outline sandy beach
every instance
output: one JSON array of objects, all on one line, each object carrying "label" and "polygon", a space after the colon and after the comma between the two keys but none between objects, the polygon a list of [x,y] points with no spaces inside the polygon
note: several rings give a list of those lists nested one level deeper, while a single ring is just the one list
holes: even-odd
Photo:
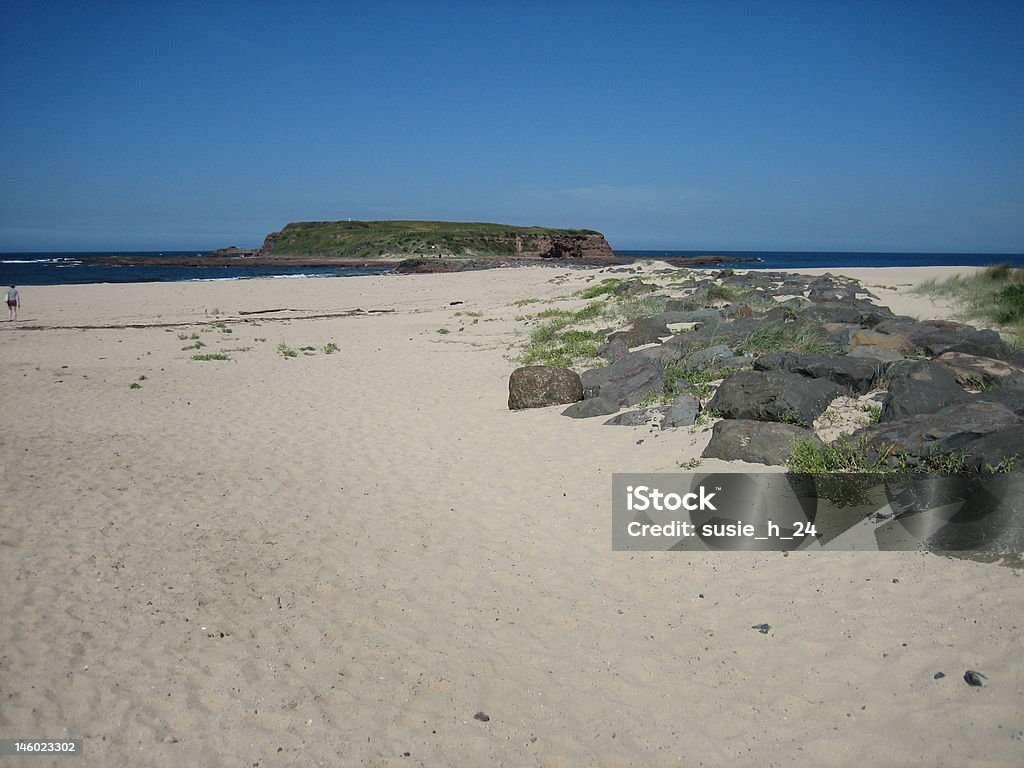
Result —
[{"label": "sandy beach", "polygon": [[[527,328],[516,300],[565,297],[599,272],[535,267],[437,275],[25,287],[18,323],[0,323],[3,392],[0,671],[0,738],[81,738],[85,749],[75,766],[475,766],[847,766],[1011,766],[1024,764],[1024,660],[1020,652],[1024,583],[1013,568],[918,553],[626,553],[610,551],[611,483],[615,472],[673,472],[702,453],[711,429],[610,428],[599,419],[563,419],[557,407],[509,412],[508,381]],[[895,312],[923,318],[950,317],[956,308],[908,292],[917,283],[970,268],[825,270],[859,279]],[[704,469],[738,471],[764,467],[706,460]],[[987,675],[984,688],[964,684],[968,669]],[[218,353],[228,360],[193,360],[192,355]],[[67,763],[38,756],[32,765]]]}]

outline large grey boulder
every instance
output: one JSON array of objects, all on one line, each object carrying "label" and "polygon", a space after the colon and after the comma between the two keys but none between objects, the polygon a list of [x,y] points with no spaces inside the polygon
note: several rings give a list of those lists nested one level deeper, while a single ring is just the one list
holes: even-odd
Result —
[{"label": "large grey boulder", "polygon": [[663,337],[669,337],[671,333],[662,316],[638,317],[630,330],[617,332],[609,336],[609,341],[621,340],[630,348],[655,343],[660,343]]},{"label": "large grey boulder", "polygon": [[623,357],[629,353],[629,346],[626,340],[620,337],[615,337],[600,347],[597,352],[598,356],[610,362],[614,362]]},{"label": "large grey boulder", "polygon": [[791,455],[794,443],[799,440],[809,440],[821,449],[824,445],[811,430],[793,425],[742,419],[736,420],[728,419],[717,422],[714,426],[711,441],[702,453],[703,457],[732,461],[736,460],[771,465],[785,465]]},{"label": "large grey boulder", "polygon": [[624,412],[604,422],[605,425],[622,426],[649,426],[662,421],[669,409],[668,407],[660,406]]},{"label": "large grey boulder", "polygon": [[677,396],[661,422],[661,429],[693,426],[700,411],[700,404],[698,398],[687,392],[683,392]]},{"label": "large grey boulder", "polygon": [[799,374],[813,378],[822,378],[861,394],[868,393],[883,366],[877,361],[861,358],[853,358],[846,356],[832,356],[816,354],[797,354],[789,352],[767,354],[753,362],[754,370],[781,370]]},{"label": "large grey boulder", "polygon": [[[713,324],[721,322],[723,318],[720,310],[712,308],[695,310],[676,310],[668,309],[660,315],[665,322],[674,324],[679,323],[692,323]],[[667,306],[680,306],[685,302],[670,301]]]},{"label": "large grey boulder", "polygon": [[897,349],[873,345],[862,345],[850,349],[846,356],[852,358],[859,358],[877,361],[882,363],[895,362],[906,359],[904,355]]},{"label": "large grey boulder", "polygon": [[516,410],[576,402],[583,398],[583,389],[579,374],[567,369],[550,366],[524,366],[513,371],[509,380],[509,397],[508,406],[510,410]]},{"label": "large grey boulder", "polygon": [[1003,340],[996,331],[984,329],[975,331],[967,335],[960,341],[944,350],[942,352],[955,352],[1007,361],[1014,353],[1013,348]]},{"label": "large grey boulder", "polygon": [[885,333],[899,335],[906,339],[920,352],[928,356],[937,355],[949,348],[962,342],[977,332],[975,328],[957,322],[937,320],[915,321],[900,317],[896,317],[879,322],[874,329]]},{"label": "large grey boulder", "polygon": [[686,355],[683,359],[683,365],[688,370],[699,370],[715,364],[724,359],[733,357],[734,353],[731,348],[723,344],[719,344],[694,351]]},{"label": "large grey boulder", "polygon": [[766,421],[788,422],[809,426],[826,409],[830,402],[844,393],[840,387],[824,379],[814,379],[783,371],[741,371],[725,379],[706,408],[719,412],[727,418]]},{"label": "large grey boulder", "polygon": [[970,443],[968,447],[969,455],[968,462],[971,467],[982,472],[987,472],[997,468],[1003,471],[1024,471],[1024,424],[990,433]]},{"label": "large grey boulder", "polygon": [[996,403],[976,401],[947,407],[936,412],[917,415],[894,421],[883,422],[855,431],[849,440],[855,445],[864,444],[869,460],[873,461],[882,455],[890,465],[917,466],[926,462],[929,456],[959,453],[965,450],[970,453],[972,443],[992,434],[1020,427],[1024,421],[1006,406]]},{"label": "large grey boulder", "polygon": [[616,413],[619,409],[618,405],[602,397],[594,397],[596,398],[585,399],[574,403],[562,412],[562,415],[574,418],[590,418],[600,416],[604,416]]},{"label": "large grey boulder", "polygon": [[584,397],[588,398],[600,396],[617,405],[624,406],[634,405],[653,392],[661,392],[664,386],[663,367],[652,357],[636,353],[630,353],[606,367],[587,371],[581,376]]},{"label": "large grey boulder", "polygon": [[935,361],[948,369],[954,376],[957,382],[963,386],[980,387],[995,386],[1002,389],[1024,390],[1024,371],[1017,367],[995,358],[973,355],[950,350],[938,356]]},{"label": "large grey boulder", "polygon": [[954,404],[968,401],[970,397],[957,382],[953,374],[941,364],[928,361],[915,361],[895,365],[890,371],[891,382],[886,400],[883,406],[882,421],[892,421],[920,414],[935,413],[941,409]]}]

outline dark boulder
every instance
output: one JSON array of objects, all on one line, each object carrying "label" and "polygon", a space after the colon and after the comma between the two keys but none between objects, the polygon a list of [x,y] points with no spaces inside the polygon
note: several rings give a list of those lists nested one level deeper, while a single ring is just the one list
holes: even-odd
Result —
[{"label": "dark boulder", "polygon": [[709,367],[721,361],[734,356],[734,352],[727,345],[715,345],[705,348],[696,350],[686,355],[682,361],[683,366],[688,370],[697,370]]},{"label": "dark boulder", "polygon": [[854,283],[841,283],[830,280],[819,279],[814,281],[810,284],[807,298],[814,303],[825,302],[851,302],[855,299],[859,286]]},{"label": "dark boulder", "polygon": [[856,307],[849,304],[838,304],[830,302],[813,306],[804,311],[803,316],[824,322],[835,323],[847,323],[861,325],[863,320],[863,312]]},{"label": "dark boulder", "polygon": [[756,360],[753,365],[755,370],[782,370],[814,378],[826,379],[860,394],[864,394],[871,390],[873,384],[882,366],[878,362],[862,358],[853,358],[846,356],[832,356],[813,354],[799,354],[782,352],[766,355]]},{"label": "dark boulder", "polygon": [[648,426],[660,422],[669,411],[669,407],[653,407],[643,409],[628,411],[618,415],[604,422],[605,425],[622,426]]},{"label": "dark boulder", "polygon": [[894,365],[890,370],[889,374],[891,381],[883,408],[882,421],[891,421],[921,414],[933,413],[953,404],[969,401],[970,397],[957,383],[952,373],[941,364],[928,361],[914,361]]},{"label": "dark boulder", "polygon": [[721,322],[723,318],[721,311],[713,308],[693,310],[670,310],[668,309],[659,316],[667,323],[690,323],[713,324]]},{"label": "dark boulder", "polygon": [[634,405],[652,392],[661,392],[664,384],[663,367],[653,357],[637,353],[630,353],[606,367],[587,371],[582,375],[582,387],[586,398],[601,396],[619,406]]},{"label": "dark boulder", "polygon": [[693,426],[700,411],[700,401],[691,394],[684,392],[678,395],[661,422],[661,429]]},{"label": "dark boulder", "polygon": [[641,277],[632,277],[624,280],[612,289],[612,293],[619,297],[627,297],[641,295],[646,293],[650,293],[656,290],[657,286],[644,282]]},{"label": "dark boulder", "polygon": [[550,366],[524,366],[513,371],[509,380],[509,409],[516,410],[576,402],[583,398],[583,391],[580,376],[572,370]]},{"label": "dark boulder", "polygon": [[598,356],[611,362],[614,362],[629,353],[629,345],[623,338],[615,338],[598,348]]},{"label": "dark boulder", "polygon": [[966,450],[970,454],[971,444],[988,435],[1019,427],[1024,421],[1011,410],[1000,404],[988,402],[970,402],[945,408],[938,411],[872,425],[857,431],[849,438],[853,445],[863,445],[871,462],[882,456],[891,466],[917,466],[927,462],[930,456],[951,454]]},{"label": "dark boulder", "polygon": [[905,318],[897,317],[879,322],[875,327],[875,331],[901,336],[909,341],[917,351],[928,356],[934,356],[965,340],[977,331],[973,327],[950,321],[933,320],[921,321],[909,321]]},{"label": "dark boulder", "polygon": [[794,425],[742,419],[738,420],[727,419],[717,422],[714,426],[711,440],[701,455],[706,458],[716,458],[728,461],[743,461],[771,465],[785,465],[791,455],[794,443],[799,440],[808,440],[821,448],[825,447],[812,431]]},{"label": "dark boulder", "polygon": [[988,434],[970,443],[968,449],[968,463],[970,467],[981,472],[990,472],[997,469],[1004,471],[1024,471],[1024,424]]},{"label": "dark boulder", "polygon": [[942,352],[955,352],[1006,361],[1012,357],[1014,353],[1013,348],[1003,340],[997,332],[985,329],[975,331],[967,335],[959,342],[947,348]]},{"label": "dark boulder", "polygon": [[902,353],[897,349],[871,345],[865,345],[852,348],[847,354],[848,357],[853,358],[872,360],[883,363],[887,363],[901,361],[906,359]]},{"label": "dark boulder", "polygon": [[652,317],[640,317],[635,320],[630,330],[617,332],[611,335],[609,340],[621,339],[631,348],[653,343],[661,343],[662,338],[672,335],[661,315]]},{"label": "dark boulder", "polygon": [[994,386],[1002,389],[1019,391],[1024,390],[1024,371],[999,359],[968,354],[950,350],[938,356],[934,361],[949,369],[960,385],[972,387],[985,387]]},{"label": "dark boulder", "polygon": [[706,408],[719,412],[727,418],[787,422],[809,426],[827,407],[831,401],[843,393],[841,388],[823,379],[814,379],[783,371],[742,371],[725,378]]},{"label": "dark boulder", "polygon": [[610,415],[620,410],[618,405],[609,401],[602,397],[595,397],[576,402],[563,411],[562,415],[574,418],[587,418]]}]

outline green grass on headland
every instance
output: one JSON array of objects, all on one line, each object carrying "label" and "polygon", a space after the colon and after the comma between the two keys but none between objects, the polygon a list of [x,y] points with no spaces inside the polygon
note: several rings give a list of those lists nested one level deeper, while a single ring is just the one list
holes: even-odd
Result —
[{"label": "green grass on headland", "polygon": [[532,250],[536,238],[543,237],[601,234],[590,230],[559,229],[539,227],[518,227],[500,224],[435,221],[336,221],[332,222],[293,222],[284,227],[272,248],[273,255],[332,256],[352,258],[374,258],[389,254],[406,254],[459,256],[468,255],[513,255],[516,251],[518,238],[524,251]]},{"label": "green grass on headland", "polygon": [[1013,333],[1019,343],[1024,341],[1024,269],[1014,267],[1008,263],[987,268],[969,276],[957,275],[944,281],[929,280],[917,287],[916,292],[928,295],[948,297],[965,304],[962,314],[966,319],[979,320]]}]

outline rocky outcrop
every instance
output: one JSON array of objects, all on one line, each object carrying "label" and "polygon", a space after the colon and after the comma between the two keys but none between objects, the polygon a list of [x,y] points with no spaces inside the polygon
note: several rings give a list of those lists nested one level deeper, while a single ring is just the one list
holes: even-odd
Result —
[{"label": "rocky outcrop", "polygon": [[581,234],[579,235],[565,235],[553,237],[537,237],[524,244],[524,248],[529,246],[532,251],[525,251],[518,255],[527,256],[535,255],[542,259],[556,259],[574,261],[594,262],[609,261],[614,259],[614,253],[602,234]]},{"label": "rocky outcrop", "polygon": [[[652,294],[652,305],[663,301],[663,313],[638,318],[631,327],[603,334],[607,342],[598,352],[612,364],[584,372],[580,378],[585,399],[564,410],[565,415],[579,418],[610,416],[620,408],[671,397],[674,404],[619,413],[605,424],[672,427],[692,426],[700,413],[725,417],[716,424],[704,457],[787,465],[795,440],[805,440],[823,449],[822,437],[833,442],[851,440],[851,462],[867,467],[880,458],[899,468],[928,470],[964,468],[982,473],[1024,470],[1024,352],[1014,351],[995,333],[944,321],[917,321],[868,302],[867,292],[850,280],[764,273],[737,275],[728,270],[667,287],[689,290],[683,297]],[[617,286],[625,296],[651,294],[650,282],[632,278]]]}]

